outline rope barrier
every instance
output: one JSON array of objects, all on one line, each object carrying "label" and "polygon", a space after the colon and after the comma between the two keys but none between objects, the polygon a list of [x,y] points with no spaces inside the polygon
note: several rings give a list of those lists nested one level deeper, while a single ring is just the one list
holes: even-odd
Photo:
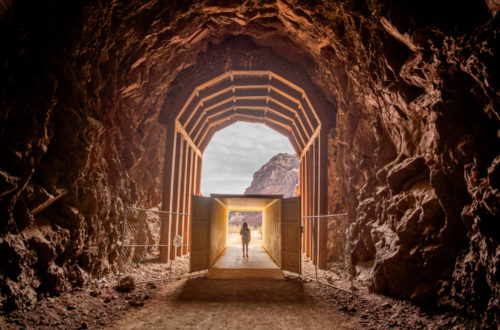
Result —
[{"label": "rope barrier", "polygon": [[[165,247],[174,247],[176,248],[189,246],[189,244],[176,244],[177,236],[174,240],[174,244],[170,244],[171,236],[168,237],[169,244],[126,244],[125,241],[126,240],[127,220],[128,210],[129,210],[158,213],[161,214],[167,214],[177,216],[183,216],[190,217],[190,214],[184,213],[142,208],[127,206],[124,210],[124,214],[122,227],[121,238],[121,245],[120,250],[119,263],[118,282],[120,282],[122,276],[123,270],[123,264],[124,248],[129,247],[141,248],[152,247],[158,248]],[[171,279],[172,269],[172,258],[170,258],[170,269],[168,277],[168,281]]]},{"label": "rope barrier", "polygon": [[322,215],[310,216],[306,216],[300,217],[303,219],[319,219],[323,218],[336,217],[346,216],[349,214],[345,213],[341,213],[343,214],[334,214]]},{"label": "rope barrier", "polygon": [[[318,215],[312,216],[304,216],[300,218],[307,220],[319,220],[331,218],[336,217],[343,217],[349,215],[346,213],[341,213],[337,214]],[[350,284],[350,289],[353,290],[355,289],[353,282],[353,269],[351,253],[348,252],[347,258],[348,257]],[[351,237],[350,226],[348,223],[347,228],[347,246],[350,252],[351,248]],[[316,250],[317,230],[315,230],[312,236],[314,249],[313,253],[313,257],[316,257],[317,252]],[[318,277],[317,264],[314,262],[315,268],[316,281],[319,282]],[[326,283],[322,284],[330,285]]]},{"label": "rope barrier", "polygon": [[190,214],[184,213],[175,212],[165,211],[160,210],[148,209],[133,207],[126,207],[126,209],[136,210],[143,211],[158,213],[175,215],[188,216],[190,216]]}]

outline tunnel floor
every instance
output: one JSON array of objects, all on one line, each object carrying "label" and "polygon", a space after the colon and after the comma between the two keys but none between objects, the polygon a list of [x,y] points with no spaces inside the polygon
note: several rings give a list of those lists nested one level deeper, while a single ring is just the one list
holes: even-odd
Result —
[{"label": "tunnel floor", "polygon": [[283,275],[281,270],[274,262],[262,247],[255,245],[249,245],[249,257],[245,259],[242,255],[241,245],[229,245],[222,254],[216,261],[212,268],[208,272],[208,278],[215,279],[226,279],[249,278],[283,279]]},{"label": "tunnel floor", "polygon": [[363,327],[360,319],[346,314],[337,310],[330,304],[319,296],[317,290],[306,286],[300,281],[281,281],[261,279],[217,280],[199,278],[176,282],[163,287],[158,291],[157,295],[140,309],[132,311],[107,328],[112,329],[269,329],[328,329],[333,325],[337,328],[358,329]]},{"label": "tunnel floor", "polygon": [[[41,300],[33,309],[11,313],[3,320],[0,314],[0,329],[203,329],[329,329],[334,328],[383,329],[394,328],[417,329],[469,329],[480,328],[476,322],[455,313],[438,314],[425,312],[407,302],[371,293],[361,283],[354,281],[358,289],[354,295],[313,281],[316,269],[310,260],[303,260],[303,274],[306,278],[301,279],[289,274],[282,280],[256,279],[242,279],[224,280],[197,278],[177,280],[177,276],[185,275],[189,266],[189,258],[178,258],[173,264],[173,281],[163,282],[170,266],[166,264],[141,264],[130,269],[128,273],[136,279],[136,288],[131,292],[119,292],[115,290],[116,278],[108,278],[109,283],[92,283],[81,290],[64,293],[60,296]],[[341,266],[332,264],[330,271],[318,270],[319,281],[332,283],[347,290],[349,286],[348,274],[343,272]]]}]

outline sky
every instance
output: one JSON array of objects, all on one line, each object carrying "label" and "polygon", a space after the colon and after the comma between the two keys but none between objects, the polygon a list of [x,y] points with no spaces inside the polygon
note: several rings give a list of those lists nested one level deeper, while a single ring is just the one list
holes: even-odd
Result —
[{"label": "sky", "polygon": [[291,154],[296,154],[287,138],[273,130],[262,124],[255,124],[242,122],[238,122],[216,133],[205,150],[203,157],[201,190],[202,194],[207,196],[213,193],[242,194],[247,187],[250,186],[253,176],[256,171],[276,154],[285,152]]}]

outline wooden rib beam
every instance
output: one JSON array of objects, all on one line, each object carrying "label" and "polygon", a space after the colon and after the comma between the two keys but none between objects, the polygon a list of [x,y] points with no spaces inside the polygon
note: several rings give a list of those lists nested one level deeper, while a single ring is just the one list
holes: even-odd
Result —
[{"label": "wooden rib beam", "polygon": [[208,118],[212,118],[219,115],[219,113],[226,113],[230,112],[231,107],[254,107],[256,108],[268,106],[275,113],[294,122],[303,144],[310,139],[310,135],[314,128],[313,127],[309,119],[305,124],[302,120],[308,116],[300,113],[302,108],[294,109],[283,103],[267,95],[251,97],[241,97],[226,95],[227,99],[222,99],[211,106],[197,108],[195,114],[188,123],[180,123],[185,129],[189,136],[194,136],[195,132],[199,132],[200,128],[203,124],[204,120]]},{"label": "wooden rib beam", "polygon": [[[182,159],[179,180],[179,196],[178,203],[177,212],[186,214],[185,205],[187,203],[186,194],[187,168],[187,156],[189,147],[187,141],[184,139],[181,146],[181,155]],[[177,234],[182,237],[184,237],[184,231],[185,225],[184,223],[187,218],[183,215],[178,215],[177,218],[178,225],[177,228]],[[177,256],[182,256],[182,247],[177,247],[175,254]]]},{"label": "wooden rib beam", "polygon": [[[211,131],[215,130],[216,131],[221,129],[218,125],[229,120],[236,118],[242,121],[264,123],[269,122],[274,124],[277,126],[281,127],[280,134],[284,131],[288,132],[287,137],[290,136],[296,141],[291,145],[300,146],[300,150],[302,150],[303,145],[300,145],[295,136],[291,127],[290,123],[284,122],[278,117],[274,116],[269,116],[264,117],[256,115],[248,114],[243,114],[235,111],[229,115],[223,117],[216,121],[209,123],[203,135],[198,138],[196,138],[195,142],[199,147],[200,150],[204,150],[209,141],[207,143],[206,139],[210,140],[215,132],[212,135]],[[231,123],[233,123],[238,120],[232,120]]]},{"label": "wooden rib beam", "polygon": [[[194,152],[190,146],[188,146],[187,153],[187,162],[185,178],[185,194],[184,192],[185,205],[183,213],[188,214],[190,213],[191,203],[192,188],[193,172],[193,158]],[[188,249],[190,222],[190,217],[185,217],[183,224],[184,224],[183,233],[183,240],[182,255],[188,253]]]},{"label": "wooden rib beam", "polygon": [[198,147],[196,145],[191,138],[184,129],[177,121],[175,124],[175,131],[181,134],[182,136],[187,142],[192,149],[201,157],[202,157],[202,154]]},{"label": "wooden rib beam", "polygon": [[[260,114],[261,118],[263,116],[272,120],[279,121],[291,128],[298,145],[299,145],[301,150],[306,144],[306,142],[310,140],[310,136],[303,136],[303,131],[298,128],[302,125],[297,124],[298,117],[294,116],[290,117],[285,116],[274,108],[275,104],[271,103],[269,107],[252,106],[248,107],[232,106],[234,107],[223,109],[219,115],[214,113],[208,118],[209,124],[216,123],[216,124],[235,113],[240,113],[242,109],[253,109],[257,112],[260,111],[264,114]],[[202,123],[201,126],[193,131],[191,136],[194,136],[193,140],[196,145],[199,146],[204,137],[203,131],[209,127]]]},{"label": "wooden rib beam", "polygon": [[[185,129],[189,136],[192,136],[192,130],[202,122],[207,114],[212,115],[211,110],[227,109],[230,103],[245,102],[249,105],[266,99],[279,105],[275,110],[293,119],[297,127],[297,133],[301,134],[303,143],[310,140],[310,134],[319,126],[319,118],[303,89],[270,71],[229,71],[195,88],[182,108],[176,118]],[[263,78],[268,77],[267,81]]]}]

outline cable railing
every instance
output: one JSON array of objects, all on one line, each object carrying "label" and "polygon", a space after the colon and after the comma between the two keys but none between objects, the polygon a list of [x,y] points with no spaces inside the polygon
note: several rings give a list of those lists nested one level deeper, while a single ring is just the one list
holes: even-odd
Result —
[{"label": "cable railing", "polygon": [[[344,249],[344,256],[347,261],[349,278],[350,284],[350,291],[349,291],[326,282],[319,281],[318,275],[318,271],[317,262],[314,262],[315,268],[315,278],[316,282],[347,292],[352,293],[355,289],[353,282],[353,269],[351,251],[351,237],[350,226],[351,225],[347,224],[346,237],[346,245]],[[333,218],[337,218],[346,217],[349,215],[346,213],[338,213],[336,214],[317,215],[307,216],[303,216],[300,218],[307,221],[316,220],[327,220]],[[317,248],[318,232],[317,227],[315,231],[314,229],[311,236],[312,240],[313,253],[313,257],[316,258],[318,253]]]},{"label": "cable railing", "polygon": [[[190,246],[188,240],[177,234],[172,236],[169,232],[166,238],[166,242],[161,242],[161,235],[162,227],[170,228],[172,221],[184,220],[184,217],[190,217],[190,214],[184,213],[134,207],[126,207],[124,214],[122,226],[120,254],[119,261],[119,281],[123,273],[125,264],[142,263],[160,263],[160,248],[176,249]],[[350,227],[347,223],[346,238],[346,243],[344,249],[344,260],[347,261],[350,284],[350,291],[326,282],[319,281],[317,262],[315,262],[315,280],[320,284],[328,286],[351,293],[355,290],[353,282],[353,271],[351,253],[351,238]],[[346,213],[304,216],[300,217],[305,221],[322,221],[347,217]],[[317,257],[318,253],[318,229],[316,226],[311,235],[313,251],[313,257]],[[168,279],[170,280],[172,276],[172,257],[169,261]],[[300,275],[302,278],[314,279]]]},{"label": "cable railing", "polygon": [[[177,253],[176,250],[180,248],[189,247],[189,244],[184,244],[188,240],[177,234],[171,236],[170,231],[174,226],[170,227],[172,221],[183,224],[183,222],[190,214],[179,212],[175,212],[127,206],[125,209],[122,225],[120,253],[119,260],[119,270],[118,279],[120,280],[124,270],[125,264],[142,263],[161,263],[160,253],[162,248],[174,249],[173,253]],[[172,259],[174,258],[169,258],[169,272],[168,277],[170,280],[173,268]],[[163,228],[167,228],[165,237],[161,237]]]}]

